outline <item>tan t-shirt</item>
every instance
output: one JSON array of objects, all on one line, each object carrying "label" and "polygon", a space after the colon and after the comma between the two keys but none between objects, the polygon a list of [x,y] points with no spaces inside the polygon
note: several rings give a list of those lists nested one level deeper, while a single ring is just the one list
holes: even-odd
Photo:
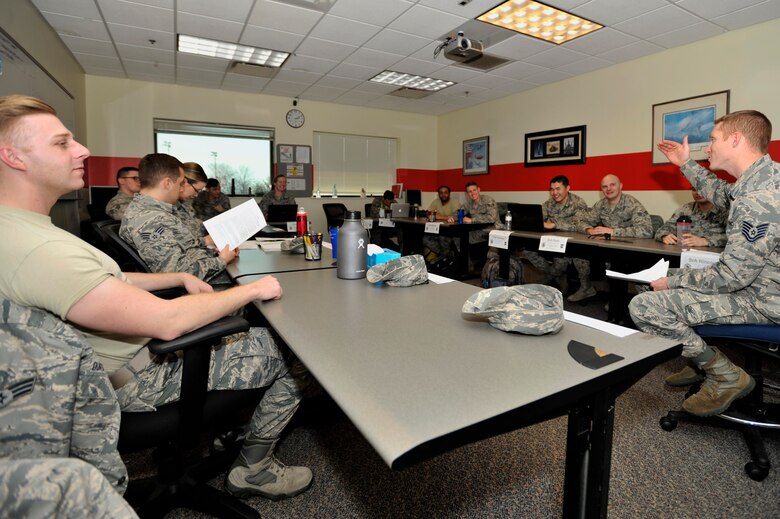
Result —
[{"label": "tan t-shirt", "polygon": [[[111,275],[123,281],[128,281],[116,263],[107,255],[68,232],[54,226],[49,217],[25,210],[0,205],[0,227],[2,234],[0,241],[0,296],[22,305],[41,308],[51,312],[64,320],[71,307],[90,291]],[[97,354],[107,372],[111,373],[126,364],[149,339],[145,338],[104,333],[85,329],[70,323],[82,332]]]},{"label": "tan t-shirt", "polygon": [[428,209],[430,211],[436,210],[439,215],[443,215],[449,217],[455,217],[458,209],[462,207],[459,201],[451,198],[446,205],[442,205],[441,201],[437,196],[431,203]]}]

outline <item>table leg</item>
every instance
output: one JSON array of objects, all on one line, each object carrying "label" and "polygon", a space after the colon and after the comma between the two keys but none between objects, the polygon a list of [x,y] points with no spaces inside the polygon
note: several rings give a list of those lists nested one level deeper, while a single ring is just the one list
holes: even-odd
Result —
[{"label": "table leg", "polygon": [[563,518],[603,518],[607,517],[608,492],[610,475],[615,399],[608,388],[582,400],[569,412],[564,490]]}]

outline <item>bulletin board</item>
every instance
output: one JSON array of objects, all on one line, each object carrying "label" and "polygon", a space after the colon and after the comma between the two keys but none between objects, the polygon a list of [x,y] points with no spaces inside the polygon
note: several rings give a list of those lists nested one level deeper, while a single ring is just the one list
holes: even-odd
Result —
[{"label": "bulletin board", "polygon": [[277,144],[276,149],[276,175],[282,174],[287,177],[287,192],[296,197],[310,197],[312,194],[312,183],[313,179],[311,159],[311,146],[306,145],[284,144]]}]

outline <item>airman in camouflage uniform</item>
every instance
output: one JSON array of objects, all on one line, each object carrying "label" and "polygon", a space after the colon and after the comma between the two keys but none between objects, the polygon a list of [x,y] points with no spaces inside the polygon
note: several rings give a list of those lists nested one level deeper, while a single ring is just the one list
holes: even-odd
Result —
[{"label": "airman in camouflage uniform", "polygon": [[286,204],[293,205],[297,205],[296,199],[286,191],[287,179],[285,175],[277,175],[273,180],[272,187],[262,198],[259,204],[259,206],[263,214],[267,219],[268,215],[268,207],[271,205],[282,205]]},{"label": "airman in camouflage uniform", "polygon": [[119,189],[116,195],[110,199],[105,208],[105,213],[111,218],[117,220],[121,220],[135,193],[140,192],[140,186],[138,169],[134,167],[123,167],[118,170],[116,177],[117,184]]},{"label": "airman in camouflage uniform", "polygon": [[494,225],[469,232],[469,244],[487,241],[490,230],[497,229],[503,229],[496,202],[493,198],[487,195],[481,195],[480,190],[475,182],[470,182],[466,184],[466,198],[463,208],[467,215],[464,219],[464,223],[491,223]]},{"label": "airman in camouflage uniform", "polygon": [[653,281],[650,286],[656,291],[639,294],[628,307],[634,322],[645,332],[678,340],[683,344],[683,356],[692,360],[694,367],[688,367],[666,379],[668,384],[676,386],[690,385],[704,377],[704,383],[698,392],[684,401],[683,408],[694,415],[707,416],[723,412],[735,400],[748,394],[755,385],[753,379],[717,350],[710,347],[692,329],[700,324],[780,323],[780,253],[777,248],[780,237],[780,166],[766,153],[771,135],[771,123],[762,113],[749,110],[728,114],[716,120],[706,152],[712,169],[726,171],[737,179],[733,185],[721,180],[691,159],[686,137],[682,144],[664,140],[657,146],[682,172],[698,192],[719,207],[730,208],[726,231],[727,243],[718,263],[700,270],[680,269],[670,276]]},{"label": "airman in camouflage uniform", "polygon": [[[565,176],[556,176],[550,180],[550,198],[542,204],[545,229],[555,229],[563,231],[576,231],[580,220],[588,211],[587,203],[577,195],[569,192],[569,179]],[[523,253],[529,262],[546,275],[543,283],[547,284],[556,278],[560,278],[558,282],[562,292],[566,291],[567,283],[565,275],[569,265],[574,264],[580,281],[580,286],[577,292],[569,296],[568,300],[573,303],[597,295],[590,279],[590,261],[583,259],[555,255],[551,262],[535,251],[527,250]]]},{"label": "airman in camouflage uniform", "polygon": [[604,198],[595,203],[593,207],[584,215],[579,226],[579,230],[589,235],[607,233],[615,237],[651,238],[653,234],[652,222],[649,214],[642,204],[634,197],[622,192],[622,184],[616,175],[606,175],[602,180],[601,190],[604,194]]},{"label": "airman in camouflage uniform", "polygon": [[40,309],[25,307],[3,299],[0,304],[0,394],[0,458],[80,458],[99,469],[115,489],[123,494],[127,486],[127,471],[117,451],[120,417],[120,409],[113,389],[92,348],[80,334],[54,316]]},{"label": "airman in camouflage uniform", "polygon": [[229,198],[221,192],[221,186],[217,179],[212,178],[208,180],[205,190],[199,193],[193,202],[193,207],[197,216],[204,221],[209,219],[231,208],[231,204]]},{"label": "airman in camouflage uniform", "polygon": [[392,191],[388,190],[387,189],[381,197],[375,197],[372,202],[370,213],[370,215],[366,215],[367,217],[376,218],[380,217],[379,211],[383,209],[389,212],[391,204],[396,203],[397,202]]},{"label": "airman in camouflage uniform", "polygon": [[78,459],[49,458],[16,460],[0,459],[0,508],[4,517],[45,518],[55,517],[65,519],[73,519],[107,517],[118,519],[132,519],[138,517],[126,501],[111,487],[106,479],[97,469]]},{"label": "airman in camouflage uniform", "polygon": [[687,247],[699,246],[722,247],[726,244],[725,228],[728,216],[728,211],[717,207],[711,202],[700,195],[696,190],[692,189],[693,202],[686,203],[675,211],[671,217],[655,232],[655,240],[670,244],[677,244],[677,220],[682,216],[688,216],[691,221],[691,234],[684,239],[683,245]]}]

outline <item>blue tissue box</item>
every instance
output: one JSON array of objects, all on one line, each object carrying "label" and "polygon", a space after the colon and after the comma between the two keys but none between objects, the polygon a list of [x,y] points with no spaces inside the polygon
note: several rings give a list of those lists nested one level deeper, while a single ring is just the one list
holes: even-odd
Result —
[{"label": "blue tissue box", "polygon": [[368,268],[373,266],[379,264],[401,257],[401,254],[390,249],[385,248],[383,253],[380,253],[367,256],[367,264]]}]

